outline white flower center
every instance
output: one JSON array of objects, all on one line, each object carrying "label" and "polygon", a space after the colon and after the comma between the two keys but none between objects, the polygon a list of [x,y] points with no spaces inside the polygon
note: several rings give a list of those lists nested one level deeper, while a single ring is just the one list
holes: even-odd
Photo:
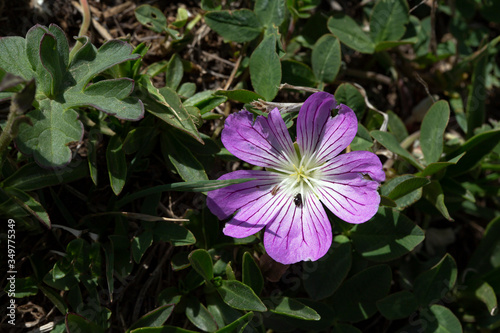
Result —
[{"label": "white flower center", "polygon": [[301,155],[297,148],[298,158],[294,158],[293,162],[285,153],[284,155],[288,162],[283,164],[284,168],[277,170],[283,177],[281,183],[276,187],[276,191],[284,191],[289,196],[296,198],[299,193],[303,201],[309,195],[313,193],[317,195],[316,190],[317,184],[320,179],[320,170],[318,170],[321,165],[318,165],[315,154],[301,156]]}]

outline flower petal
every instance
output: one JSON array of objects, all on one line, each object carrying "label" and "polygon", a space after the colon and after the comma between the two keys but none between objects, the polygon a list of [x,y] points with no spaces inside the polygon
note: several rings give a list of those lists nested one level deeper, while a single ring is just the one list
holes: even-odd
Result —
[{"label": "flower petal", "polygon": [[321,138],[317,148],[314,149],[317,150],[316,162],[320,163],[325,162],[336,156],[346,148],[352,141],[356,135],[358,126],[357,119],[353,110],[341,103],[338,109],[338,113],[335,117],[328,119],[324,133]]},{"label": "flower petal", "polygon": [[368,151],[355,151],[340,155],[323,165],[320,169],[323,175],[327,176],[330,180],[335,176],[347,173],[358,173],[368,175],[374,180],[380,183],[385,180],[385,173],[381,161],[377,155]]},{"label": "flower petal", "polygon": [[297,161],[296,153],[293,147],[293,143],[278,109],[274,109],[269,114],[268,118],[259,115],[253,122],[253,115],[249,112],[245,110],[232,114],[227,118],[222,134],[221,138],[224,145],[232,154],[244,161],[259,166],[271,168],[280,168],[291,159]]},{"label": "flower petal", "polygon": [[[303,156],[310,156],[315,154],[315,161],[319,163],[324,162],[336,156],[351,143],[357,131],[357,119],[354,112],[348,107],[342,104],[337,107],[336,102],[333,95],[323,92],[319,92],[310,96],[306,101],[300,110],[297,122],[297,140]],[[338,108],[338,113],[335,117],[331,118],[331,110],[336,107]]]},{"label": "flower petal", "polygon": [[266,194],[242,207],[231,220],[227,222],[223,230],[225,235],[237,238],[241,238],[249,236],[261,230],[265,226],[272,222],[280,213],[287,201],[289,201],[289,196],[284,193],[284,191],[279,192],[275,195],[271,194],[272,190],[266,193]]},{"label": "flower petal", "polygon": [[331,110],[337,105],[333,95],[323,92],[318,92],[313,94],[305,101],[300,110],[297,120],[297,141],[303,155],[312,154],[317,148],[323,134],[325,130],[325,126],[328,120],[331,116]]},{"label": "flower petal", "polygon": [[309,195],[304,198],[301,206],[297,206],[294,202],[293,197],[289,196],[287,202],[282,207],[280,212],[266,228],[264,238],[264,243],[267,253],[275,260],[283,264],[290,264],[306,260],[317,260],[326,254],[332,243],[332,236],[331,225],[324,209],[320,202],[315,195]]},{"label": "flower petal", "polygon": [[[324,165],[321,169],[321,181],[316,181],[318,194],[322,203],[336,215],[343,220],[350,223],[363,223],[370,219],[374,216],[378,209],[380,201],[380,196],[377,190],[380,181],[385,179],[381,163],[377,156],[373,153],[361,151],[357,151],[338,156]],[[363,174],[369,175],[373,180],[364,179]]]},{"label": "flower petal", "polygon": [[280,178],[278,174],[273,172],[258,170],[239,170],[221,176],[219,180],[250,178],[256,178],[254,180],[243,183],[231,185],[226,187],[208,192],[207,197],[207,205],[211,212],[220,219],[225,219],[242,207],[257,200],[261,197],[271,192],[273,187],[280,182]]}]

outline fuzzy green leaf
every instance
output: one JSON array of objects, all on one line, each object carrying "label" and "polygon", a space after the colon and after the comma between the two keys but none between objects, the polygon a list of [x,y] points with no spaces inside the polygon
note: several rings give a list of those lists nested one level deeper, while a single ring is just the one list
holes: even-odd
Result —
[{"label": "fuzzy green leaf", "polygon": [[370,19],[370,33],[373,41],[377,44],[386,41],[398,41],[405,33],[406,29],[405,25],[409,22],[409,8],[407,2],[404,0],[379,0],[374,7]]},{"label": "fuzzy green leaf", "polygon": [[334,35],[344,44],[353,49],[362,53],[372,54],[375,50],[375,44],[371,39],[352,18],[343,14],[337,14],[329,18],[327,25],[330,31]]},{"label": "fuzzy green leaf", "polygon": [[375,261],[389,261],[400,257],[414,249],[419,244],[425,239],[424,231],[405,216],[397,211],[382,207],[379,211],[369,223],[355,225],[351,230],[353,243],[356,249],[361,255],[367,259]]},{"label": "fuzzy green leaf", "polygon": [[428,164],[436,162],[440,159],[443,149],[443,136],[449,120],[450,113],[449,104],[445,101],[439,101],[434,103],[427,113],[422,122],[420,139],[422,152],[427,163]]},{"label": "fuzzy green leaf", "polygon": [[256,0],[254,8],[255,13],[264,26],[273,26],[279,27],[285,18],[285,1],[265,0]]},{"label": "fuzzy green leaf", "polygon": [[61,168],[70,162],[72,154],[67,145],[73,141],[80,141],[83,135],[83,126],[77,118],[78,114],[71,108],[80,107],[93,107],[121,119],[134,120],[142,118],[144,110],[141,100],[130,96],[134,88],[134,81],[125,78],[107,81],[100,81],[89,85],[90,81],[97,75],[117,64],[138,58],[139,54],[132,54],[132,47],[124,42],[116,40],[109,41],[97,50],[85,36],[79,39],[83,44],[70,62],[69,57],[69,48],[67,40],[60,28],[52,25],[48,28],[38,25],[28,31],[24,50],[18,38],[1,42],[0,47],[11,47],[20,51],[18,64],[27,67],[21,71],[9,64],[13,59],[9,58],[10,51],[0,57],[0,65],[6,62],[8,70],[16,71],[18,75],[27,76],[31,70],[37,85],[37,94],[38,108],[26,114],[33,126],[23,122],[19,127],[19,133],[16,139],[16,144],[23,153],[33,156],[39,164],[47,168]]},{"label": "fuzzy green leaf", "polygon": [[326,34],[319,39],[315,44],[312,51],[311,59],[313,72],[318,80],[323,82],[332,83],[335,79],[341,66],[341,50],[339,40],[332,35]]},{"label": "fuzzy green leaf", "polygon": [[414,284],[414,293],[418,301],[421,306],[426,306],[433,302],[437,302],[455,285],[457,277],[457,269],[455,261],[451,255],[447,254],[441,259],[442,260],[429,270],[416,277]]},{"label": "fuzzy green leaf", "polygon": [[209,27],[220,35],[225,39],[236,42],[241,43],[250,41],[256,38],[261,32],[263,28],[261,25],[260,21],[255,13],[247,9],[239,9],[241,10],[227,11],[212,11],[205,14],[205,21]]},{"label": "fuzzy green leaf", "polygon": [[262,312],[267,310],[267,308],[253,291],[251,288],[240,282],[235,280],[223,280],[221,286],[217,288],[217,290],[224,301],[227,304],[235,309],[253,311],[258,311]]},{"label": "fuzzy green leaf", "polygon": [[268,101],[273,100],[278,91],[282,76],[280,60],[276,51],[276,34],[268,34],[251,55],[249,64],[251,81],[255,91],[262,96]]},{"label": "fuzzy green leaf", "polygon": [[192,267],[208,282],[209,282],[214,278],[213,265],[212,259],[210,255],[207,251],[202,249],[198,249],[190,253],[188,257]]},{"label": "fuzzy green leaf", "polygon": [[122,148],[122,142],[119,136],[115,134],[110,140],[106,150],[106,158],[109,177],[112,189],[115,195],[119,195],[124,187],[126,181],[127,171],[127,167],[125,155]]}]

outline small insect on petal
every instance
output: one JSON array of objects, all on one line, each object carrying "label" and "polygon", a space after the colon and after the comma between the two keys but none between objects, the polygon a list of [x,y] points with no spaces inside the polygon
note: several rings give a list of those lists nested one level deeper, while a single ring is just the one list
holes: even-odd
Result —
[{"label": "small insect on petal", "polygon": [[274,197],[276,195],[279,189],[279,185],[277,185],[272,189],[271,193]]},{"label": "small insect on petal", "polygon": [[294,202],[297,207],[301,207],[302,205],[302,197],[301,193],[297,193],[294,198]]}]

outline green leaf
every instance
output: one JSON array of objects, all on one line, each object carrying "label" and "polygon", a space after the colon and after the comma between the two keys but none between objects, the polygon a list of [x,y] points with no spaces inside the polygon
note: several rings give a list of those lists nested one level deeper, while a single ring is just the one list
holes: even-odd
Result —
[{"label": "green leaf", "polygon": [[218,328],[216,323],[207,309],[198,299],[191,296],[187,296],[186,299],[186,308],[185,312],[186,316],[192,324],[202,331],[207,332],[215,332]]},{"label": "green leaf", "polygon": [[194,106],[200,109],[200,113],[204,114],[212,110],[217,106],[223,103],[227,100],[227,97],[220,95],[225,95],[220,91],[206,90],[201,92],[194,95],[185,101],[184,102],[184,106]]},{"label": "green leaf", "polygon": [[327,25],[330,32],[334,35],[344,44],[353,49],[362,53],[373,54],[375,50],[375,44],[371,39],[352,18],[343,14],[336,14],[329,18]]},{"label": "green leaf", "polygon": [[88,152],[88,167],[91,179],[96,187],[98,183],[98,175],[97,156],[97,152],[101,133],[98,131],[90,131],[88,140],[87,144]]},{"label": "green leaf", "polygon": [[19,76],[26,80],[33,78],[35,74],[26,54],[26,41],[21,37],[4,37],[0,39],[0,68],[4,69],[5,71],[14,75]]},{"label": "green leaf", "polygon": [[185,82],[179,87],[177,91],[179,95],[180,96],[184,98],[189,98],[189,97],[193,96],[196,91],[196,84],[192,82]]},{"label": "green leaf", "polygon": [[420,189],[424,186],[430,183],[430,180],[424,177],[414,177],[410,175],[408,178],[398,183],[387,195],[389,198],[395,201],[401,198],[410,194],[414,191]]},{"label": "green leaf", "polygon": [[418,305],[415,296],[409,291],[404,290],[390,295],[380,300],[376,303],[378,309],[384,317],[390,320],[394,320],[406,318],[408,317],[416,311]]},{"label": "green leaf", "polygon": [[159,327],[165,323],[170,316],[174,309],[175,305],[173,304],[166,304],[168,305],[161,306],[151,311],[144,315],[140,318],[133,324],[130,327],[126,332],[128,333],[132,330],[143,327]]},{"label": "green leaf", "polygon": [[111,79],[95,83],[87,87],[83,94],[79,96],[72,96],[67,101],[67,106],[73,107],[84,106],[91,106],[117,118],[125,120],[137,120],[143,117],[143,109],[142,104],[132,97],[127,97],[134,91],[134,81],[128,78],[121,78],[119,79]]},{"label": "green leaf", "polygon": [[131,60],[137,59],[140,55],[131,53],[133,50],[131,45],[121,41],[115,40],[108,41],[97,50],[86,38],[81,38],[84,44],[80,50],[76,53],[69,66],[68,71],[70,76],[75,80],[75,84],[68,87],[64,94],[65,103],[62,105],[67,108],[87,106],[92,107],[121,119],[128,120],[137,120],[142,118],[144,114],[144,109],[140,100],[135,97],[130,96],[134,88],[134,82],[130,79],[126,78],[122,78],[100,81],[89,86],[88,83],[93,77],[106,70],[118,64]]},{"label": "green leaf", "polygon": [[426,316],[424,317],[421,312],[421,318],[425,318],[428,319],[425,322],[428,324],[425,328],[425,333],[448,333],[463,332],[463,329],[461,323],[451,310],[441,305],[436,304],[431,306],[426,312]]},{"label": "green leaf", "polygon": [[260,99],[264,98],[263,97],[256,93],[248,90],[240,89],[238,90],[221,90],[215,91],[214,95],[219,95],[224,96],[228,99],[243,103],[250,103],[256,100]]},{"label": "green leaf", "polygon": [[283,297],[278,301],[273,303],[273,308],[268,309],[272,312],[294,318],[305,320],[320,320],[321,318],[315,310],[309,307],[294,299],[287,297]]},{"label": "green leaf", "polygon": [[5,191],[13,198],[15,202],[37,219],[49,228],[51,228],[51,222],[49,216],[43,206],[37,201],[32,197],[26,193],[16,188],[5,188]]},{"label": "green leaf", "polygon": [[398,206],[396,202],[386,196],[382,195],[381,194],[380,199],[381,197],[380,206],[384,206],[394,208]]},{"label": "green leaf", "polygon": [[455,285],[457,277],[457,269],[455,261],[451,255],[447,254],[438,263],[429,270],[416,277],[414,284],[414,293],[420,306],[426,306],[441,299]]},{"label": "green leaf", "polygon": [[[335,315],[331,307],[322,302],[315,302],[305,298],[295,299],[313,310],[322,318],[318,320],[306,320],[293,317],[272,312],[268,312],[266,315],[266,328],[270,330],[282,332],[324,332],[329,331],[334,324],[335,319]],[[279,302],[280,298],[276,297],[277,298],[266,301],[266,303],[271,302],[275,303]]]},{"label": "green leaf", "polygon": [[116,136],[111,137],[106,150],[106,158],[109,177],[111,186],[113,191],[116,196],[120,194],[124,186],[126,181],[127,171],[127,166],[126,161],[125,154],[122,149],[122,142],[119,136],[115,135]]},{"label": "green leaf", "polygon": [[140,235],[136,236],[132,239],[131,249],[132,251],[132,255],[136,263],[140,263],[142,257],[146,251],[151,245],[153,241],[153,236],[152,231],[148,230],[143,231]]},{"label": "green leaf", "polygon": [[242,331],[247,325],[253,317],[253,312],[249,312],[237,319],[232,322],[224,327],[218,330],[217,333],[230,333],[235,331],[242,332]]},{"label": "green leaf", "polygon": [[[422,193],[423,191],[421,187],[395,200],[396,205],[397,209],[402,210],[407,207],[416,202],[422,197]],[[381,190],[381,194],[391,200],[388,196],[398,185],[414,178],[414,175],[405,175],[397,177],[390,180],[386,183],[382,185]]]},{"label": "green leaf", "polygon": [[[198,132],[187,110],[179,105],[180,101],[179,97],[167,87],[162,90],[162,95],[160,92],[152,83],[150,79],[146,76],[142,76],[139,80],[139,92],[145,108],[148,112],[154,115],[170,125],[188,134],[197,140],[201,142]],[[176,109],[169,103],[172,101],[179,109]],[[172,100],[168,102],[164,95],[166,95]]]},{"label": "green leaf", "polygon": [[469,139],[459,148],[451,153],[447,154],[446,159],[451,159],[465,152],[465,155],[458,161],[456,165],[450,166],[447,171],[447,174],[451,176],[456,176],[465,173],[477,165],[485,155],[489,154],[498,144],[500,141],[500,129],[496,129],[478,134]]},{"label": "green leaf", "polygon": [[151,126],[142,126],[135,128],[128,132],[127,135],[123,141],[123,145],[122,149],[126,155],[133,154],[140,150],[145,148],[150,139],[155,136],[157,132],[155,128]]},{"label": "green leaf", "polygon": [[376,301],[386,296],[390,288],[392,277],[391,270],[388,265],[376,265],[368,268],[356,274],[346,281],[335,293],[332,297],[328,299],[328,304],[332,306],[337,319],[341,321],[357,322],[367,319],[377,312]]},{"label": "green leaf", "polygon": [[277,53],[276,52],[276,34],[270,34],[265,36],[263,40],[251,55],[249,64],[251,81],[254,89],[257,93],[265,98],[268,101],[272,101],[278,92],[282,74],[280,61]]},{"label": "green leaf", "polygon": [[249,252],[245,252],[243,256],[242,271],[242,282],[248,286],[252,288],[256,295],[258,295],[261,293],[264,286],[264,280],[261,272],[259,267]]},{"label": "green leaf", "polygon": [[[323,299],[332,295],[341,284],[347,276],[352,264],[352,248],[348,238],[342,235],[334,237],[332,246],[326,255],[317,262],[303,262],[304,278],[304,285],[305,289],[312,299],[317,300]],[[335,271],[335,275],[330,273]],[[307,279],[305,277],[307,273]]]},{"label": "green leaf", "polygon": [[64,110],[62,105],[55,101],[47,100],[43,100],[39,109],[30,112],[26,115],[34,126],[24,122],[20,124],[18,136],[15,138],[16,145],[23,154],[32,155],[41,166],[48,168],[60,168],[69,164],[72,158],[72,153],[67,144],[74,141],[80,141],[83,137],[83,126],[78,119],[78,113],[72,109]]},{"label": "green leaf", "polygon": [[19,128],[19,134],[16,139],[16,144],[23,153],[34,156],[36,162],[47,168],[60,168],[69,163],[72,157],[71,150],[66,146],[73,141],[81,141],[83,134],[83,126],[77,118],[78,114],[71,108],[80,107],[93,107],[121,119],[134,120],[142,118],[144,111],[142,104],[137,98],[129,96],[133,90],[134,84],[132,80],[126,78],[99,82],[88,85],[97,74],[125,61],[137,59],[140,55],[132,53],[132,46],[121,41],[113,40],[106,43],[98,50],[84,37],[79,39],[83,44],[69,64],[69,50],[68,43],[61,29],[53,24],[48,28],[37,25],[27,33],[25,55],[17,55],[21,59],[27,59],[33,69],[38,91],[36,96],[38,108],[26,114],[33,126],[23,122]]},{"label": "green leaf", "polygon": [[254,8],[254,12],[262,24],[267,27],[272,27],[273,26],[279,27],[285,18],[285,1],[263,0],[256,0]]},{"label": "green leaf", "polygon": [[[168,87],[164,87],[158,90],[161,95],[164,99],[166,103],[173,111],[178,120],[181,121],[186,128],[191,128],[192,125],[195,128],[192,116],[184,106],[180,98],[176,92],[172,89]],[[188,133],[196,139],[201,143],[202,142],[199,136],[200,134],[194,129],[196,136],[194,136],[190,133]]]},{"label": "green leaf", "polygon": [[[44,34],[40,43],[40,57],[41,63],[50,75],[50,85],[47,89],[48,96],[54,97],[58,93],[60,89],[64,89],[62,85],[67,64],[68,62],[64,63],[63,55],[58,52],[56,37],[50,34]],[[62,41],[67,45],[67,40]],[[67,61],[68,53],[65,54]],[[43,85],[40,89],[44,89]]]},{"label": "green leaf", "polygon": [[318,80],[327,83],[332,83],[335,79],[340,68],[341,60],[341,52],[339,40],[332,35],[326,34],[319,39],[315,44],[312,50],[311,60],[313,72]]},{"label": "green leaf", "polygon": [[120,207],[127,203],[139,198],[153,194],[158,193],[162,193],[168,191],[176,191],[199,192],[204,192],[214,190],[225,187],[230,185],[242,183],[247,181],[254,180],[253,178],[247,178],[243,179],[221,180],[196,181],[192,182],[184,182],[162,185],[135,192],[132,194],[125,197],[117,202],[117,207]]},{"label": "green leaf", "polygon": [[465,153],[461,153],[463,154],[457,156],[451,160],[447,162],[439,162],[431,163],[427,166],[425,168],[422,172],[418,173],[417,175],[424,177],[430,176],[435,174],[442,170],[443,170],[449,166],[454,165],[465,155]]},{"label": "green leaf", "polygon": [[202,9],[207,11],[216,10],[220,10],[221,6],[221,0],[202,0],[201,3],[201,7]]},{"label": "green leaf", "polygon": [[190,253],[188,257],[192,267],[196,270],[196,272],[202,276],[206,280],[204,281],[210,282],[214,278],[213,265],[212,259],[210,255],[207,251],[202,249],[198,249]]},{"label": "green leaf", "polygon": [[[474,291],[474,294],[477,299],[484,303],[488,311],[491,316],[495,315],[498,309],[498,304],[496,295],[495,291],[491,285],[486,282],[482,282]],[[16,283],[16,289],[17,287],[17,281]],[[17,292],[16,295],[17,298]]]},{"label": "green leaf", "polygon": [[372,40],[377,44],[386,41],[398,41],[405,33],[406,29],[405,25],[409,22],[409,10],[407,2],[404,0],[379,0],[374,7],[370,19],[370,32]]},{"label": "green leaf", "polygon": [[408,151],[401,147],[399,143],[394,135],[390,133],[376,130],[370,132],[370,135],[381,144],[386,148],[402,157],[419,170],[423,170],[423,167],[419,163]]},{"label": "green leaf", "polygon": [[369,223],[355,225],[351,230],[351,235],[354,246],[359,253],[367,259],[375,261],[389,261],[400,257],[408,253],[424,240],[424,231],[405,216],[397,211],[387,208],[381,208],[379,211]]},{"label": "green leaf", "polygon": [[486,84],[488,73],[487,75],[488,59],[488,50],[491,46],[486,48],[474,63],[474,68],[472,78],[472,82],[469,88],[467,107],[466,111],[467,123],[467,137],[471,138],[474,134],[475,129],[482,126],[486,118],[485,101],[485,97],[488,93],[487,92]]},{"label": "green leaf", "polygon": [[60,312],[61,314],[65,315],[68,311],[68,309],[65,300],[61,297],[59,293],[50,288],[45,287],[41,285],[40,284],[39,288],[43,293],[56,307]]},{"label": "green leaf", "polygon": [[166,69],[165,80],[166,86],[176,91],[182,79],[184,71],[182,63],[181,58],[176,52],[171,58]]},{"label": "green leaf", "polygon": [[235,309],[251,311],[257,311],[262,312],[267,310],[266,306],[262,302],[254,292],[251,288],[240,282],[236,280],[223,280],[221,286],[217,288],[217,290],[224,302]]},{"label": "green leaf", "polygon": [[281,60],[282,72],[282,78],[281,82],[290,84],[290,85],[311,87],[315,87],[317,83],[316,78],[311,68],[305,64],[301,62],[293,60]]},{"label": "green leaf", "polygon": [[[15,298],[22,298],[31,296],[35,296],[38,292],[38,288],[36,279],[31,276],[24,278],[15,278]],[[8,281],[4,289],[5,293],[11,293],[10,289],[11,283]]]},{"label": "green leaf", "polygon": [[350,145],[351,149],[351,150],[355,151],[360,150],[370,150],[373,145],[373,140],[368,131],[362,124],[358,124],[358,129],[356,135]]},{"label": "green leaf", "polygon": [[159,241],[170,242],[174,246],[185,246],[195,244],[196,240],[194,236],[190,231],[183,227],[179,225],[172,223],[161,222],[157,223],[153,229],[153,236],[155,241]]},{"label": "green leaf", "polygon": [[205,20],[208,26],[224,38],[224,39],[240,43],[251,41],[257,37],[261,32],[263,28],[256,14],[248,9],[239,9],[241,10],[227,11],[212,11],[205,14]]},{"label": "green leaf", "polygon": [[422,122],[420,139],[422,152],[423,152],[425,160],[428,164],[436,162],[440,159],[443,149],[443,136],[449,120],[450,110],[448,102],[444,101],[435,102],[428,111]]},{"label": "green leaf", "polygon": [[163,33],[167,25],[167,19],[163,13],[158,9],[149,5],[145,4],[145,5],[138,6],[135,10],[135,16],[138,21],[142,24],[146,26],[150,29],[158,33]]},{"label": "green leaf", "polygon": [[424,198],[434,205],[443,216],[450,221],[453,221],[444,202],[444,195],[443,191],[439,182],[433,179],[430,184],[426,185],[423,189],[423,194]]},{"label": "green leaf", "polygon": [[67,313],[65,319],[66,329],[68,333],[96,333],[105,332],[104,329],[80,315],[75,313]]},{"label": "green leaf", "polygon": [[175,287],[167,287],[167,288],[163,290],[158,294],[157,299],[157,303],[162,306],[164,305],[168,305],[177,304],[181,301],[182,296],[180,291]]},{"label": "green leaf", "polygon": [[405,125],[401,119],[400,117],[393,112],[388,110],[387,114],[389,118],[388,124],[388,128],[391,133],[394,134],[398,141],[401,142],[406,138],[408,137],[408,132]]},{"label": "green leaf", "polygon": [[170,133],[163,132],[161,136],[161,150],[165,159],[167,159],[172,163],[179,174],[185,181],[198,181],[209,180],[203,166],[200,162],[182,142],[176,138],[175,133],[169,132]]},{"label": "green leaf", "polygon": [[342,103],[349,107],[355,112],[356,116],[359,120],[363,119],[364,114],[366,109],[366,105],[364,99],[364,98],[357,88],[351,84],[347,83],[343,83],[339,85],[334,94],[337,103]]},{"label": "green leaf", "polygon": [[66,250],[67,256],[64,258],[73,266],[76,273],[83,273],[87,271],[89,267],[90,258],[89,254],[90,248],[89,244],[85,240],[78,238],[71,241],[67,246]]},{"label": "green leaf", "polygon": [[[217,323],[219,327],[224,327],[228,323],[233,322],[237,320],[242,316],[242,312],[231,307],[224,302],[221,298],[218,293],[207,293],[205,297],[207,304],[207,308],[212,315],[214,319]],[[246,323],[243,323],[242,326],[246,326]],[[239,333],[239,329],[235,331]]]}]

